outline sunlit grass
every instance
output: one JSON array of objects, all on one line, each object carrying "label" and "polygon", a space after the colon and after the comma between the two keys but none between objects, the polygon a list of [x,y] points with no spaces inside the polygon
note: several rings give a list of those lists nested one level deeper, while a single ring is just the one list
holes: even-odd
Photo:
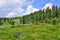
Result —
[{"label": "sunlit grass", "polygon": [[2,38],[4,40],[60,40],[60,25],[49,25],[45,24],[43,25],[34,25],[28,26],[18,27],[10,28],[12,27],[8,28],[4,28],[0,29],[0,38]]}]

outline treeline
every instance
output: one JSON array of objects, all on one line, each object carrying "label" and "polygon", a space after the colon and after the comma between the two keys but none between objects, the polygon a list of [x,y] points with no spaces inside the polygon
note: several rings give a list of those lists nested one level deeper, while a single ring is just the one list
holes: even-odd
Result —
[{"label": "treeline", "polygon": [[14,25],[14,22],[12,18],[0,18],[0,25],[5,24],[10,24]]},{"label": "treeline", "polygon": [[[48,6],[46,10],[44,9],[43,10],[39,10],[40,11],[35,12],[28,15],[22,16],[22,17],[15,17],[15,18],[0,18],[0,25],[4,24],[4,23],[12,24],[13,25],[16,24],[16,23],[19,22],[19,24],[36,24],[37,25],[41,23],[55,24],[54,25],[60,23],[60,7],[54,6],[52,7],[52,10],[51,9],[50,10]],[[45,11],[44,10],[45,10]],[[18,20],[18,21],[17,21]],[[17,22],[16,21],[17,21]]]},{"label": "treeline", "polygon": [[50,7],[47,7],[46,11],[45,9],[29,14],[31,15],[26,15],[20,18],[20,23],[23,24],[36,24],[45,23],[52,24],[56,24],[60,23],[60,7],[54,6],[53,5],[52,10],[48,8]]}]

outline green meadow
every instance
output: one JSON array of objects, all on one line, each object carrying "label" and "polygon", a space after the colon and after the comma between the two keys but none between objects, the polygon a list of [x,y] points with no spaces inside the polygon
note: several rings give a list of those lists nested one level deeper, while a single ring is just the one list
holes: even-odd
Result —
[{"label": "green meadow", "polygon": [[49,9],[49,7],[44,11],[45,10],[40,10],[36,12],[29,14],[30,15],[25,15],[20,17],[6,18],[0,18],[0,40],[60,40],[60,7],[58,8],[57,6],[53,6],[51,11],[51,9]]},{"label": "green meadow", "polygon": [[0,40],[60,40],[60,25],[59,24],[57,25],[44,24],[40,24],[42,25],[34,25],[22,26],[18,27],[20,26],[12,27],[14,26],[10,27],[2,28],[0,30]]}]

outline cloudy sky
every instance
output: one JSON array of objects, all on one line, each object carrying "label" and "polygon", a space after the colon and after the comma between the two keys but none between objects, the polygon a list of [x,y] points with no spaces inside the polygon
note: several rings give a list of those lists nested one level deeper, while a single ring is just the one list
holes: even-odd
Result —
[{"label": "cloudy sky", "polygon": [[[11,17],[20,16],[24,15],[29,14],[35,11],[38,11],[46,6],[50,5],[55,5],[60,6],[60,0],[0,0],[0,17]],[[47,4],[48,5],[46,5],[46,4]]]}]

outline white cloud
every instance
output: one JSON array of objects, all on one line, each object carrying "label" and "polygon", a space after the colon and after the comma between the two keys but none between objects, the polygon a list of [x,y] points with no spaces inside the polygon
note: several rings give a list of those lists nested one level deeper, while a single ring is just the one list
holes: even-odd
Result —
[{"label": "white cloud", "polygon": [[[22,9],[22,6],[24,6],[24,5],[29,6],[30,4],[34,3],[34,0],[28,1],[28,0],[14,0],[12,1],[12,0],[10,0],[8,1],[6,0],[8,5],[9,4],[9,5],[14,5],[14,4],[16,5],[19,4],[19,7],[18,8],[16,8],[12,12],[8,13],[8,15],[6,17],[14,17],[16,15],[17,16],[17,14],[23,14],[24,15],[25,13],[24,12],[26,10]],[[32,9],[29,9],[28,7],[26,13],[31,13],[31,11],[28,11]],[[32,7],[33,11],[32,12],[36,11],[36,10],[38,10],[38,9]],[[24,13],[24,14],[23,13]]]},{"label": "white cloud", "polygon": [[12,16],[16,14],[16,13],[11,12],[5,17],[12,17],[10,16],[14,17]]},{"label": "white cloud", "polygon": [[18,5],[16,4],[23,5],[28,5],[34,3],[35,0],[27,1],[29,0],[0,0],[0,7],[6,5],[4,6],[9,5]]},{"label": "white cloud", "polygon": [[48,9],[52,9],[52,3],[48,3],[41,9],[46,9],[48,7],[50,8]]},{"label": "white cloud", "polygon": [[31,5],[30,5],[27,7],[26,14],[28,14],[32,13],[36,11],[39,11],[39,9],[35,8]]},{"label": "white cloud", "polygon": [[[24,9],[20,8],[17,8],[8,14],[6,17],[15,17],[16,14],[16,17],[18,13],[20,16],[23,16],[19,14],[21,14],[26,15],[32,13],[36,11],[39,11],[39,9],[35,8],[31,5],[29,5],[26,10],[26,12]],[[25,11],[25,14],[24,12]]]},{"label": "white cloud", "polygon": [[24,3],[28,0],[0,0],[0,7],[6,5],[4,6],[9,5],[15,5],[20,4],[21,5],[26,4]]},{"label": "white cloud", "polygon": [[5,0],[0,0],[0,6],[4,5],[6,2]]},{"label": "white cloud", "polygon": [[52,5],[53,7],[52,3],[48,3],[41,9],[43,10],[44,8],[44,13],[46,11],[49,6],[49,9],[53,10],[52,9]]},{"label": "white cloud", "polygon": [[[33,3],[34,3],[35,0],[0,0],[0,7],[2,11],[6,11],[6,14],[8,14],[4,17],[14,17],[16,15],[17,17],[17,14],[22,14],[24,10],[25,11],[27,12],[25,13],[29,13],[39,10],[37,8],[33,8],[33,6],[31,6],[31,8],[30,10],[29,6],[30,5]],[[23,6],[28,6],[27,10],[22,9]],[[30,11],[31,9],[32,9],[32,11]],[[12,10],[12,11],[11,12],[11,10]],[[8,13],[8,11],[9,11],[9,12]],[[4,13],[3,12],[3,14],[4,14]]]},{"label": "white cloud", "polygon": [[9,13],[8,14],[6,17],[15,17],[16,14],[16,17],[18,13],[19,14],[23,13],[24,10],[20,8],[16,8],[16,9]]}]

